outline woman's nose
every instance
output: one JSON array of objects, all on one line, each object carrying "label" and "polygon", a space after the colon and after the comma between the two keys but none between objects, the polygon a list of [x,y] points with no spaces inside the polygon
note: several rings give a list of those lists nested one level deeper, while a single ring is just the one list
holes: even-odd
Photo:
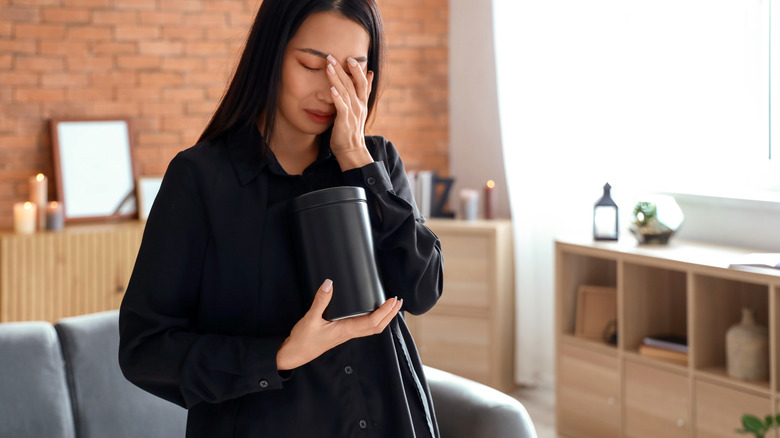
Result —
[{"label": "woman's nose", "polygon": [[332,85],[326,76],[324,83],[319,83],[317,89],[316,96],[320,101],[325,102],[331,104],[333,103],[333,96],[331,90]]}]

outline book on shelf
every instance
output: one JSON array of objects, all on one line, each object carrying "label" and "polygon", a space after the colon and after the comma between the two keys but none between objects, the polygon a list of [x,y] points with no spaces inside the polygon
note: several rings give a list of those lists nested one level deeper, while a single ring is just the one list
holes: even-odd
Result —
[{"label": "book on shelf", "polygon": [[747,268],[761,268],[780,269],[780,253],[752,253],[741,256],[734,260],[734,262],[729,265],[729,268],[734,269]]},{"label": "book on shelf", "polygon": [[643,339],[643,343],[648,346],[670,350],[684,353],[688,353],[688,346],[687,337],[673,334],[663,334],[659,335],[648,336]]},{"label": "book on shelf", "polygon": [[650,346],[648,345],[640,345],[639,350],[639,354],[643,356],[667,361],[681,365],[687,366],[688,362],[688,353]]}]

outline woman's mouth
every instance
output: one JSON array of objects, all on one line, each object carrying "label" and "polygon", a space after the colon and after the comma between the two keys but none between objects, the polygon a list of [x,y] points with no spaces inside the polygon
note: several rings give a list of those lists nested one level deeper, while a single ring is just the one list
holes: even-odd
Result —
[{"label": "woman's mouth", "polygon": [[333,119],[335,114],[309,110],[304,110],[309,117],[309,118],[318,123],[330,123]]}]

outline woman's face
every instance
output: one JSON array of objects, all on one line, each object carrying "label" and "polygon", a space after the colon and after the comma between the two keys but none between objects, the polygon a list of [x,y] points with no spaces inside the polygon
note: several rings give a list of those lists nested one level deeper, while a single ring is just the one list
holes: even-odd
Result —
[{"label": "woman's face", "polygon": [[341,15],[331,12],[314,13],[306,19],[288,44],[284,53],[274,134],[276,138],[286,143],[311,140],[332,125],[336,114],[326,70],[327,63],[326,56],[331,55],[348,71],[347,58],[351,57],[358,61],[365,72],[370,41],[369,35],[361,25]]}]

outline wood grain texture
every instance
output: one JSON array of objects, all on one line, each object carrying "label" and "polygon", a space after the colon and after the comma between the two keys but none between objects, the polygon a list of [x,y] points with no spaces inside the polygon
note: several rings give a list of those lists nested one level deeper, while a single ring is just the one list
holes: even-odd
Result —
[{"label": "wood grain texture", "polygon": [[585,438],[590,437],[613,438],[619,437],[621,424],[620,419],[621,407],[620,398],[619,363],[616,356],[597,352],[581,347],[564,344],[556,365],[559,370],[556,397],[556,417],[558,433],[571,438]]},{"label": "wood grain texture", "polygon": [[0,234],[0,322],[34,320],[54,322],[64,317],[118,308],[130,277],[143,232],[143,224],[134,221],[114,224],[84,225],[66,227],[62,232],[43,232],[30,235]]},{"label": "wood grain texture", "polygon": [[[741,428],[741,418],[743,414],[751,414],[763,419],[765,415],[772,412],[772,405],[769,397],[764,395],[756,395],[724,386],[704,381],[695,381],[696,400],[696,422],[697,438],[732,438],[743,437],[747,435],[735,433],[735,429]],[[773,433],[766,436],[774,436]]]},{"label": "wood grain texture", "polygon": [[650,366],[629,361],[625,364],[625,436],[632,438],[683,438],[690,435],[690,400],[687,375],[673,373]]},{"label": "wood grain texture", "polygon": [[506,392],[514,390],[514,289],[513,248],[511,222],[506,220],[475,221],[443,220],[434,219],[425,223],[441,239],[444,264],[444,281],[442,298],[432,310],[421,316],[406,316],[423,362],[428,365],[469,378]]}]

